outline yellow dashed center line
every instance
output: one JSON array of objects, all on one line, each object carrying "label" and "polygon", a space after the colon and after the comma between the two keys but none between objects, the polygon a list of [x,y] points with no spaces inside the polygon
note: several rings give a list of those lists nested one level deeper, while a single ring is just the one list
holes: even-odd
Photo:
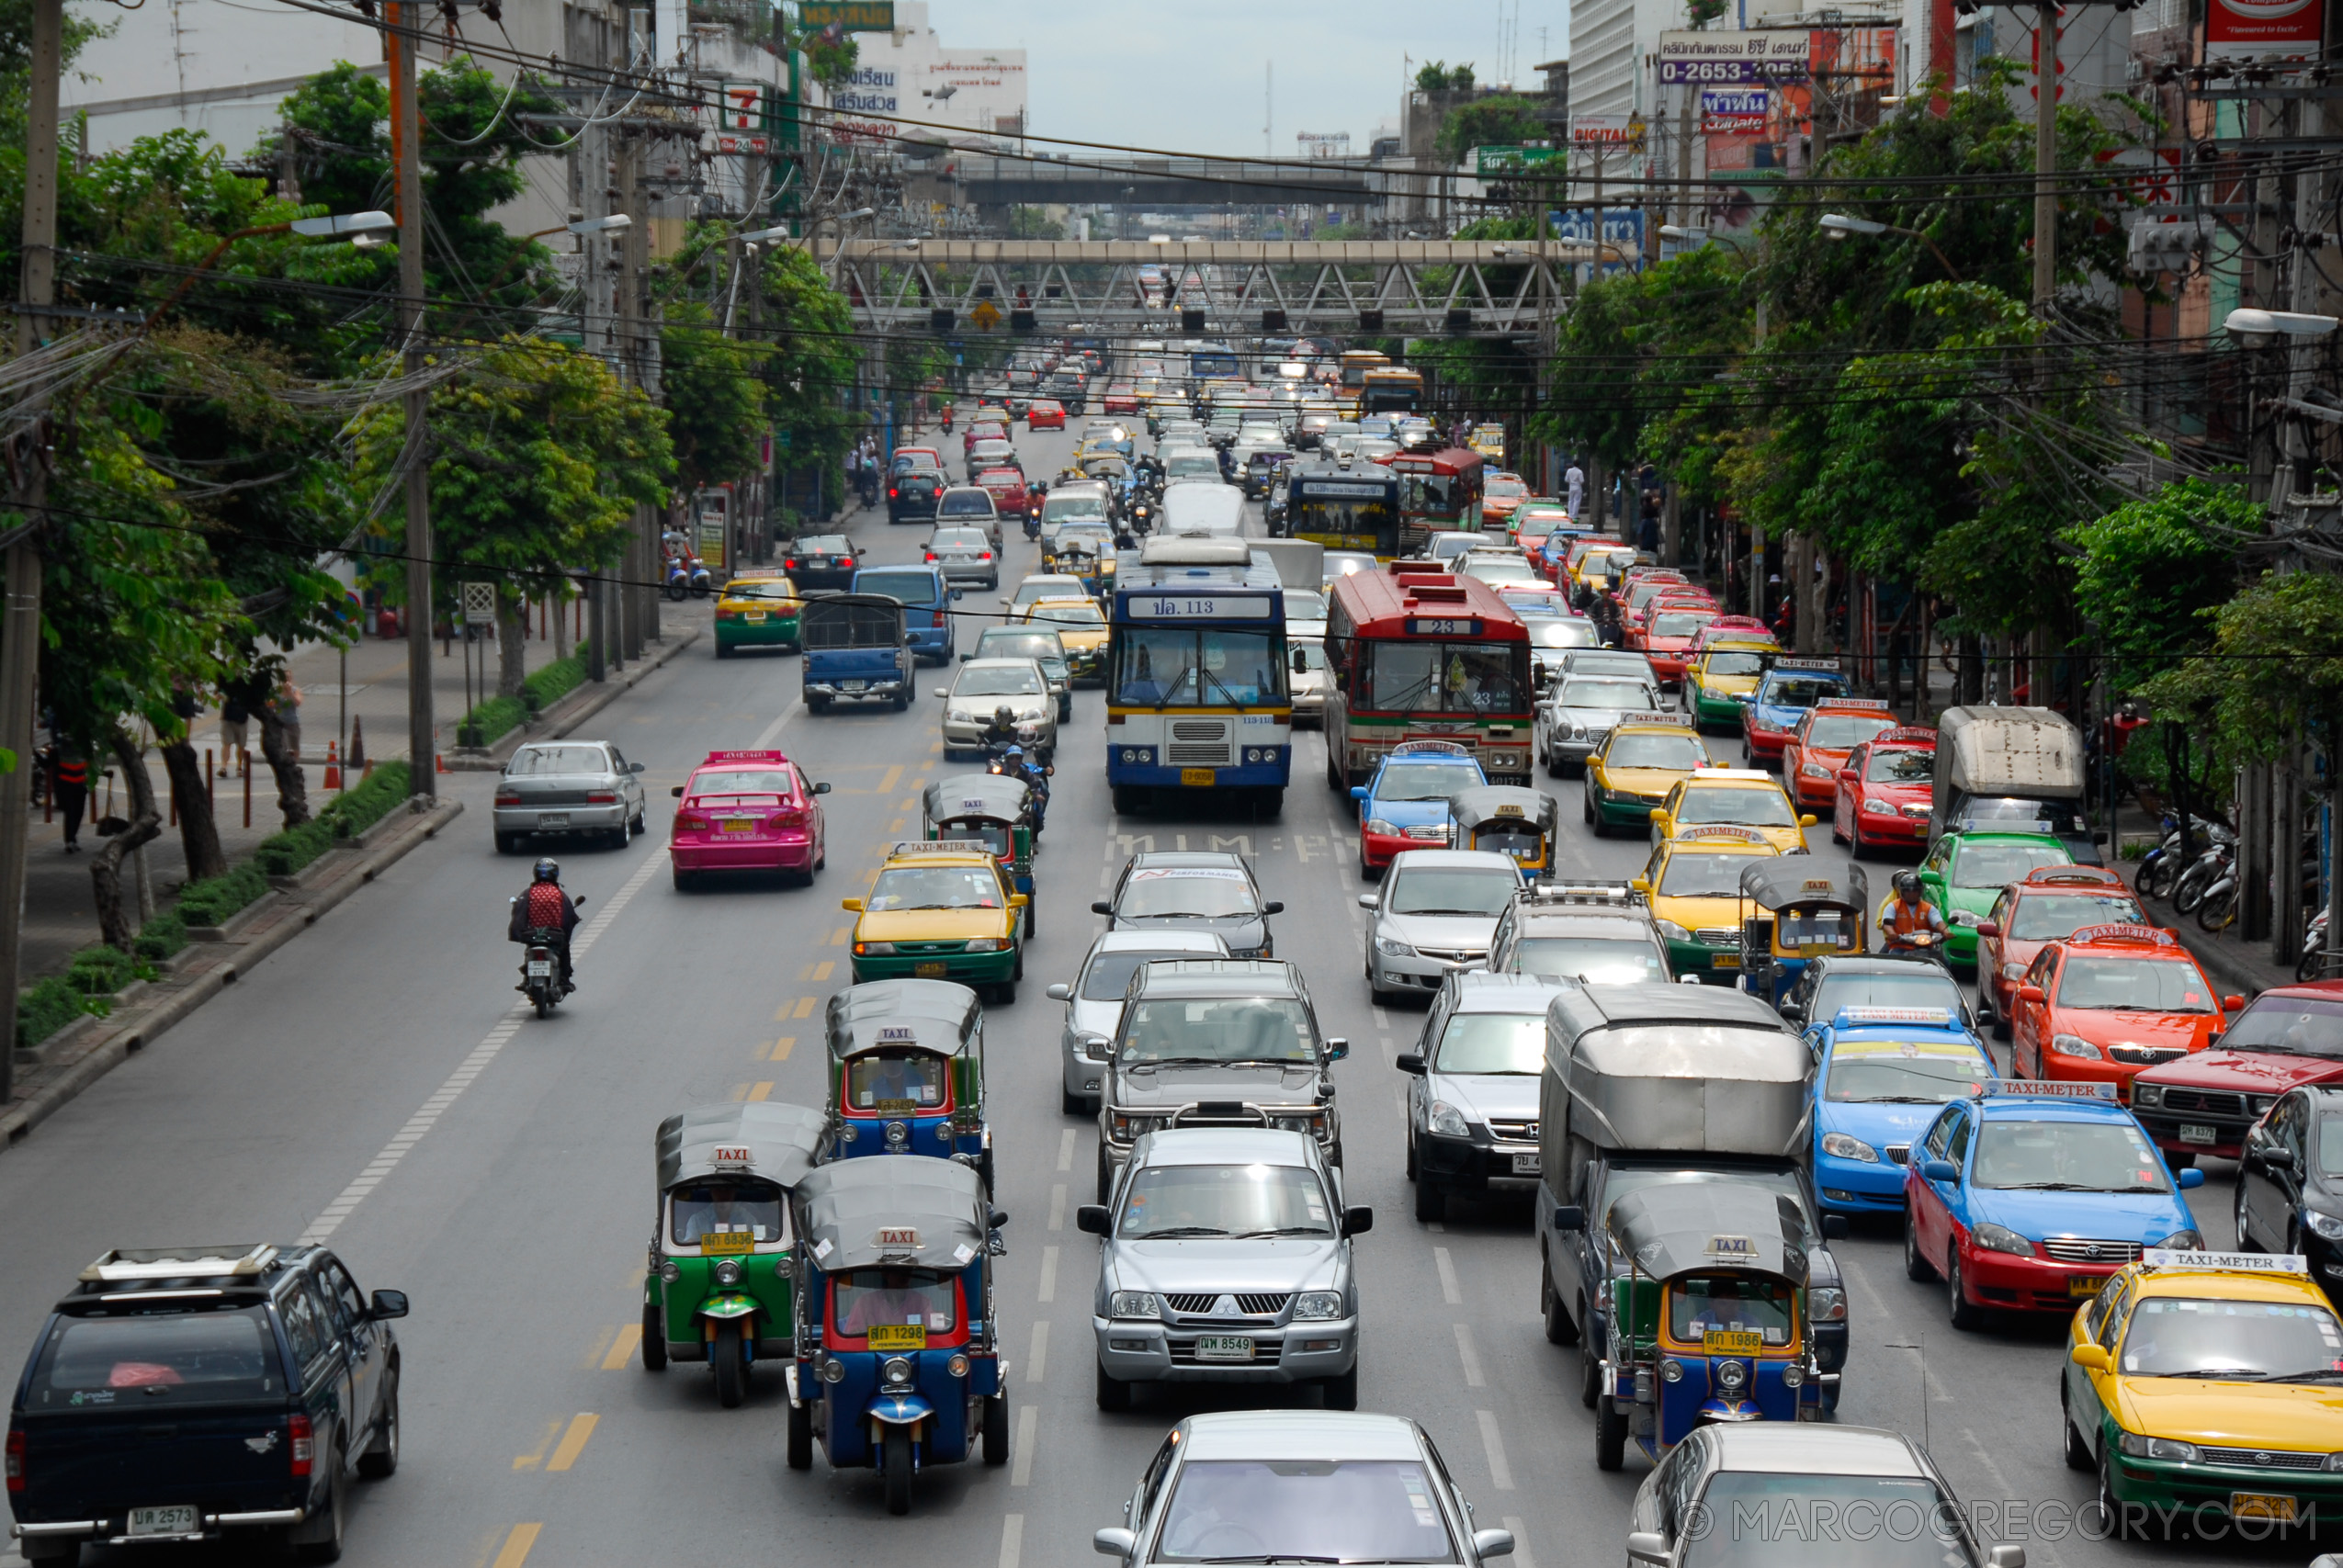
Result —
[{"label": "yellow dashed center line", "polygon": [[522,1568],[542,1528],[541,1523],[528,1522],[515,1525],[492,1562],[491,1568]]},{"label": "yellow dashed center line", "polygon": [[535,1470],[542,1463],[546,1453],[560,1431],[560,1424],[557,1421],[547,1422],[535,1450],[515,1457],[512,1464],[515,1471]]},{"label": "yellow dashed center line", "polygon": [[843,946],[848,944],[851,934],[851,928],[841,927],[832,929],[826,940],[825,945]]},{"label": "yellow dashed center line", "polygon": [[889,766],[874,792],[882,795],[891,794],[899,783],[904,771],[900,764]]},{"label": "yellow dashed center line", "polygon": [[566,1472],[574,1465],[598,1423],[598,1416],[591,1413],[581,1413],[572,1418],[546,1467],[549,1472]]},{"label": "yellow dashed center line", "polygon": [[753,1102],[763,1102],[768,1099],[775,1086],[775,1080],[766,1080],[755,1083],[749,1091],[746,1097],[747,1100]]},{"label": "yellow dashed center line", "polygon": [[783,1036],[773,1043],[765,1059],[775,1062],[783,1062],[788,1059],[795,1043],[795,1036]]},{"label": "yellow dashed center line", "polygon": [[801,1020],[811,1017],[820,1000],[814,997],[809,996],[798,998],[792,1014],[793,1019]]},{"label": "yellow dashed center line", "polygon": [[728,1098],[733,1102],[741,1102],[746,1100],[751,1085],[745,1082],[734,1085]]},{"label": "yellow dashed center line", "polygon": [[641,1337],[641,1324],[638,1322],[620,1325],[607,1353],[601,1361],[602,1371],[620,1371],[630,1363],[640,1347]]},{"label": "yellow dashed center line", "polygon": [[825,960],[812,966],[810,977],[813,981],[823,982],[830,979],[834,970],[834,961]]}]

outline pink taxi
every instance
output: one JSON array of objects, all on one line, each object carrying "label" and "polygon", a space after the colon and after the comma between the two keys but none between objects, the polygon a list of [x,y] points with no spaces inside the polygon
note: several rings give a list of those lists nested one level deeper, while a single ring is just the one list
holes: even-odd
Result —
[{"label": "pink taxi", "polygon": [[679,800],[670,834],[673,886],[685,890],[705,872],[774,870],[790,873],[809,885],[826,860],[825,816],[817,797],[830,793],[829,784],[809,782],[797,765],[779,750],[713,750],[673,794]]}]

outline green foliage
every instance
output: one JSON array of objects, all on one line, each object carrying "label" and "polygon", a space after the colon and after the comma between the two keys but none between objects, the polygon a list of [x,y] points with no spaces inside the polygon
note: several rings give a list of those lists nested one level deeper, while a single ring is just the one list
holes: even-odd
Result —
[{"label": "green foliage", "polygon": [[[331,802],[310,821],[265,839],[255,847],[252,863],[266,876],[290,876],[311,864],[340,840],[353,838],[373,825],[406,798],[408,784],[406,763],[397,762],[377,769],[373,776]],[[518,708],[517,699],[500,699]]]},{"label": "green foliage", "polygon": [[1549,133],[1535,101],[1516,95],[1501,94],[1476,99],[1459,107],[1444,117],[1436,139],[1436,152],[1445,163],[1460,163],[1472,148],[1487,145],[1517,145],[1544,138]]},{"label": "green foliage", "polygon": [[661,378],[677,471],[677,487],[685,492],[744,478],[759,469],[766,422],[766,389],[759,373],[767,352],[762,344],[729,337],[711,324],[712,311],[696,300],[671,301],[662,328]]},{"label": "green foliage", "polygon": [[1068,238],[1065,223],[1049,217],[1045,208],[1017,205],[1010,207],[1008,216],[1009,238],[1017,240],[1058,241]]},{"label": "green foliage", "polygon": [[469,747],[488,747],[525,722],[528,712],[520,697],[498,695],[488,699],[469,711],[458,727],[458,743]]},{"label": "green foliage", "polygon": [[1475,67],[1468,62],[1451,67],[1440,61],[1432,61],[1420,67],[1414,79],[1417,89],[1427,92],[1436,92],[1471,89],[1475,85]]},{"label": "green foliage", "polygon": [[541,713],[583,683],[586,678],[586,666],[583,654],[573,654],[549,663],[528,676],[523,682],[522,700],[531,714]]},{"label": "green foliage", "polygon": [[255,864],[247,861],[233,867],[224,875],[188,883],[183,886],[175,905],[177,914],[190,927],[218,927],[232,915],[267,895],[270,889],[265,875]]},{"label": "green foliage", "polygon": [[133,943],[133,952],[140,958],[151,961],[166,959],[184,950],[188,943],[185,922],[181,915],[175,910],[165,910],[145,921]]},{"label": "green foliage", "polygon": [[86,998],[111,997],[136,979],[153,977],[153,967],[110,946],[99,945],[77,951],[69,961],[66,979]]},{"label": "green foliage", "polygon": [[[829,282],[807,251],[791,245],[765,251],[760,260],[764,318],[772,350],[763,365],[768,411],[776,430],[787,433],[789,459],[793,465],[828,465],[843,455],[857,426],[849,417],[840,392],[855,383],[859,347],[848,301]],[[924,351],[941,355],[941,346],[922,343]]]},{"label": "green foliage", "polygon": [[2091,522],[2065,531],[2063,542],[2080,553],[2072,559],[2077,610],[2098,626],[2102,645],[2115,661],[2111,675],[2119,688],[2129,688],[2208,646],[2214,633],[2210,613],[2236,587],[2236,539],[2261,532],[2267,514],[2240,487],[2191,479],[2168,484],[2155,496],[2122,505]]},{"label": "green foliage", "polygon": [[2213,632],[2209,650],[2145,682],[2137,692],[2159,716],[2184,723],[2201,740],[2239,760],[2273,760],[2287,754],[2302,736],[2318,728],[2334,736],[2343,728],[2343,580],[2320,570],[2263,575],[2210,614]]},{"label": "green foliage", "polygon": [[85,995],[64,976],[48,976],[20,990],[17,1000],[16,1045],[26,1050],[42,1043],[62,1029],[91,1010],[85,1004]]}]

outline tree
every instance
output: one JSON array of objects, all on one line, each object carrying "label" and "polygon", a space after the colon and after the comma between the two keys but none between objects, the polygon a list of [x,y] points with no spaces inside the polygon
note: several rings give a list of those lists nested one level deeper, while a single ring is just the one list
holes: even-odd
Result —
[{"label": "tree", "polygon": [[1009,238],[1019,240],[1060,241],[1067,238],[1066,227],[1062,222],[1049,217],[1045,208],[1013,205],[1009,209]]},{"label": "tree", "polygon": [[1415,78],[1415,85],[1419,90],[1430,93],[1448,91],[1470,90],[1475,85],[1475,67],[1468,62],[1451,67],[1439,61],[1432,61],[1418,69]]},{"label": "tree", "polygon": [[794,467],[815,466],[831,472],[850,445],[855,429],[845,407],[843,393],[855,383],[859,348],[850,306],[803,248],[784,247],[763,254],[758,276],[764,294],[762,312],[770,352],[763,362],[768,410],[787,462]]},{"label": "tree", "polygon": [[1516,95],[1501,94],[1476,99],[1454,109],[1443,119],[1434,148],[1444,163],[1459,164],[1474,147],[1488,145],[1516,145],[1543,139],[1549,133],[1536,102]]},{"label": "tree", "polygon": [[2078,610],[2098,627],[2100,643],[2114,662],[2110,674],[2119,689],[2128,689],[2203,650],[2216,635],[2213,615],[2236,587],[2237,541],[2263,531],[2268,514],[2241,487],[2191,478],[2168,484],[2153,496],[2126,503],[2090,522],[2067,529],[2060,539],[2077,553],[2071,562]]},{"label": "tree", "polygon": [[761,468],[763,437],[767,426],[766,389],[759,372],[769,351],[762,344],[730,337],[711,324],[712,312],[699,301],[670,301],[662,330],[661,386],[676,466],[676,489],[685,494],[746,477]]},{"label": "tree", "polygon": [[2145,682],[2138,693],[2158,712],[2213,739],[2233,758],[2269,761],[2281,760],[2306,734],[2323,730],[2330,749],[2330,772],[2343,757],[2343,580],[2321,570],[2264,575],[2207,615],[2212,626],[2211,648]]}]

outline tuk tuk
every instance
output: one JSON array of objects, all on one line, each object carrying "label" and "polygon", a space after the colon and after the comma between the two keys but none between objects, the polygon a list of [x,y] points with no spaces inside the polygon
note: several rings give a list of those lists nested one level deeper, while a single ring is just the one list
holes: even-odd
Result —
[{"label": "tuk tuk", "polygon": [[869,981],[832,993],[827,1007],[828,1097],[824,1154],[831,1162],[871,1156],[925,1156],[956,1161],[975,1168],[989,1192],[993,1178],[991,1141],[984,1108],[983,1011],[975,991],[956,982],[912,978]]},{"label": "tuk tuk", "polygon": [[1868,880],[1860,865],[1833,870],[1806,855],[1755,860],[1741,875],[1741,988],[1777,1009],[1811,960],[1828,954],[1860,954],[1867,951]]},{"label": "tuk tuk", "polygon": [[1754,1183],[1723,1180],[1644,1185],[1613,1201],[1596,1243],[1627,1266],[1610,1277],[1612,1296],[1596,1408],[1598,1467],[1619,1470],[1629,1438],[1656,1463],[1697,1427],[1711,1424],[1820,1419],[1826,1382],[1837,1376],[1819,1370],[1805,1306],[1812,1241],[1796,1199]]},{"label": "tuk tuk", "polygon": [[1449,797],[1448,807],[1453,826],[1452,847],[1461,850],[1480,850],[1503,853],[1514,861],[1525,881],[1554,874],[1554,844],[1558,822],[1558,806],[1552,796],[1535,789],[1511,785],[1483,785],[1460,791]]},{"label": "tuk tuk", "polygon": [[1080,579],[1085,592],[1095,598],[1101,593],[1105,581],[1106,542],[1086,530],[1079,535],[1068,529],[1052,544],[1043,562],[1044,571]]},{"label": "tuk tuk", "polygon": [[912,1476],[926,1465],[966,1461],[980,1441],[984,1463],[1000,1467],[1011,1457],[1007,1399],[1000,1371],[990,1260],[1005,1214],[991,1210],[976,1173],[952,1161],[911,1156],[896,1160],[855,1160],[820,1168],[799,1191],[805,1245],[796,1252],[796,1358],[791,1369],[787,1457],[792,1470],[809,1470],[817,1439],[832,1469],[876,1468],[890,1514],[908,1513]]},{"label": "tuk tuk", "polygon": [[659,1200],[644,1285],[640,1357],[646,1371],[662,1371],[671,1360],[709,1363],[720,1404],[729,1409],[741,1404],[755,1361],[789,1358],[794,1320],[788,1258],[794,1240],[789,1197],[820,1159],[826,1118],[808,1107],[771,1101],[704,1105],[665,1119],[659,1126],[654,1152]]},{"label": "tuk tuk", "polygon": [[1002,773],[969,773],[946,775],[928,784],[922,795],[923,837],[928,840],[979,840],[991,847],[1014,890],[1027,895],[1025,935],[1030,940],[1035,931],[1033,858],[1032,789],[1025,782]]}]

